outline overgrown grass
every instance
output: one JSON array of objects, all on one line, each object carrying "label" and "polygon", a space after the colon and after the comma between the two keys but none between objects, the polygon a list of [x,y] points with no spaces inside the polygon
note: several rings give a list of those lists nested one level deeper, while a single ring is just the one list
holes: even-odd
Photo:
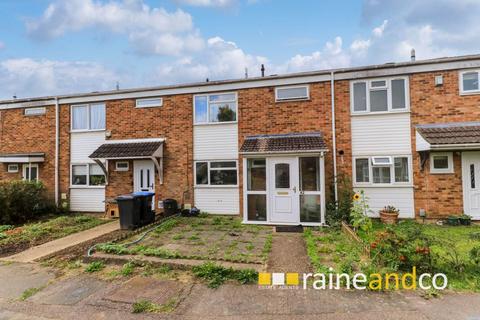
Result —
[{"label": "overgrown grass", "polygon": [[64,237],[71,234],[95,227],[108,221],[100,219],[96,217],[87,215],[66,215],[64,216],[58,216],[44,221],[26,224],[15,228],[9,225],[4,225],[0,226],[0,232],[3,236],[0,236],[0,248],[21,243],[27,243],[35,245],[48,241]]},{"label": "overgrown grass", "polygon": [[105,268],[105,264],[101,261],[94,261],[87,265],[85,269],[85,272],[90,273],[92,273],[100,271],[104,269]]},{"label": "overgrown grass", "polygon": [[203,279],[207,282],[207,286],[211,288],[217,288],[221,285],[228,280],[235,280],[242,284],[255,283],[258,279],[258,272],[252,269],[236,270],[232,268],[226,268],[211,262],[208,262],[198,266],[195,266],[192,270],[195,276]]}]

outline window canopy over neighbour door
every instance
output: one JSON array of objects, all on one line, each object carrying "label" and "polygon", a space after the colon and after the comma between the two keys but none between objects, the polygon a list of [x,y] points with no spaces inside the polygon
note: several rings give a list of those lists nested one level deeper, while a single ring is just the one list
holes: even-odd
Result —
[{"label": "window canopy over neighbour door", "polygon": [[103,160],[113,160],[148,159],[152,160],[159,174],[159,183],[163,185],[163,145],[166,139],[160,138],[156,138],[152,139],[141,139],[119,140],[111,140],[102,145],[93,152],[89,157],[97,163],[101,167],[104,172],[108,182],[108,173],[106,167],[102,161]]}]

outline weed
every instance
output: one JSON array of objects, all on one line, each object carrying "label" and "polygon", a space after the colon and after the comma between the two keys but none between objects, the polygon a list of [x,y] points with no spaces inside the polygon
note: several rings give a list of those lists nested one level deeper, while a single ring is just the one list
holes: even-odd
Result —
[{"label": "weed", "polygon": [[196,234],[191,235],[188,239],[190,241],[196,241],[200,240],[200,237]]},{"label": "weed", "polygon": [[174,240],[179,240],[184,239],[184,235],[180,233],[176,234],[171,238]]},{"label": "weed", "polygon": [[30,288],[24,291],[20,297],[20,300],[23,301],[24,301],[31,297],[43,289],[43,287],[37,287],[39,288],[34,287],[32,288]]},{"label": "weed", "polygon": [[112,254],[123,255],[129,254],[132,252],[127,248],[123,246],[124,245],[109,243],[105,243],[107,244],[99,244],[96,248],[97,250]]},{"label": "weed", "polygon": [[131,275],[134,271],[135,267],[135,263],[131,262],[127,262],[127,263],[123,265],[121,270],[120,272],[122,276],[126,277]]},{"label": "weed", "polygon": [[104,262],[100,261],[94,261],[87,265],[86,269],[85,267],[85,272],[92,273],[100,271],[105,268],[105,266]]},{"label": "weed", "polygon": [[246,250],[251,251],[256,247],[251,243],[250,243],[246,245]]},{"label": "weed", "polygon": [[245,270],[235,270],[232,268],[226,268],[215,264],[211,262],[208,262],[198,266],[195,266],[192,270],[195,276],[203,279],[207,281],[207,286],[210,288],[217,288],[221,285],[228,280],[236,280],[243,284],[255,282],[258,277],[258,273],[254,270],[249,269]]},{"label": "weed", "polygon": [[273,234],[269,234],[265,240],[264,247],[262,251],[262,257],[264,261],[267,260],[268,256],[271,251],[272,248]]},{"label": "weed", "polygon": [[133,304],[133,308],[132,313],[144,313],[148,312],[149,313],[153,313],[160,312],[161,306],[150,301],[146,300],[139,300]]}]

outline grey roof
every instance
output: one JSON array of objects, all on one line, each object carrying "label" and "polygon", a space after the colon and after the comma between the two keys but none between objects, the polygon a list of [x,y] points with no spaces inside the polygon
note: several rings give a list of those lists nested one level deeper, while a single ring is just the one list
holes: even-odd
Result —
[{"label": "grey roof", "polygon": [[102,145],[95,150],[89,157],[93,159],[117,159],[126,158],[124,159],[132,158],[149,157],[154,156],[155,152],[163,145],[163,141],[155,141],[153,142],[140,142],[118,143],[107,143]]},{"label": "grey roof", "polygon": [[310,133],[294,133],[288,134],[266,135],[247,136],[243,144],[240,149],[240,153],[280,153],[303,152],[326,151],[327,147],[323,139],[323,135],[319,132],[312,132]]},{"label": "grey roof", "polygon": [[247,78],[219,80],[188,83],[172,85],[156,86],[104,91],[97,91],[86,93],[68,94],[48,96],[12,99],[0,101],[0,104],[16,103],[21,102],[44,101],[55,99],[86,97],[99,96],[114,94],[131,93],[142,91],[149,91],[180,88],[200,87],[204,86],[259,81],[270,79],[283,79],[302,76],[311,76],[329,74],[333,72],[337,73],[366,71],[383,69],[388,68],[396,68],[419,65],[427,65],[440,63],[475,60],[480,59],[480,54],[468,55],[449,57],[444,57],[431,59],[400,62],[392,62],[381,64],[354,67],[329,69],[284,74],[278,75],[279,74],[268,75],[264,77],[253,77]]},{"label": "grey roof", "polygon": [[480,143],[480,122],[460,122],[456,123],[430,124],[416,126],[417,131],[430,145],[471,144]]}]

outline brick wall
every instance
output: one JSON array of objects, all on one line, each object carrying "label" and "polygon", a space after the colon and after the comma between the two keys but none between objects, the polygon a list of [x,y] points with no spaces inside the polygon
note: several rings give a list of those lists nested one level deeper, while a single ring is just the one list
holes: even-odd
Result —
[{"label": "brick wall", "polygon": [[[54,174],[55,152],[55,107],[46,107],[46,114],[37,116],[24,116],[24,109],[0,110],[0,154],[23,153],[41,152],[45,153],[45,161],[39,164],[39,176],[49,191],[51,197],[54,197]],[[22,178],[22,166],[20,165],[18,173],[7,173],[7,164],[0,164],[0,165],[0,181],[6,181],[20,179]]]},{"label": "brick wall", "polygon": [[[415,193],[415,209],[417,217],[421,208],[426,210],[428,218],[439,218],[454,214],[463,213],[463,199],[461,165],[461,154],[454,152],[454,174],[429,174],[430,162],[426,162],[424,170],[420,171],[420,157],[416,151],[415,136],[415,125],[422,124],[456,122],[479,121],[480,117],[480,95],[461,96],[459,92],[459,76],[458,71],[444,71],[442,72],[414,74],[410,76],[410,95],[411,107],[412,139],[413,164]],[[443,75],[444,85],[439,87],[435,87],[434,80],[435,75]]]},{"label": "brick wall", "polygon": [[[158,181],[158,173],[156,173],[156,189],[157,199],[175,198],[181,205],[185,193],[187,203],[193,203],[193,108],[192,95],[163,96],[163,106],[154,108],[135,108],[135,99],[107,101],[106,106],[107,114],[106,125],[107,131],[112,131],[110,140],[127,139],[160,138],[167,138],[164,147],[164,184],[160,185]],[[106,198],[112,198],[117,195],[133,191],[133,162],[130,162],[129,172],[120,172],[116,171],[112,160],[109,166],[110,182],[106,189]]]}]

